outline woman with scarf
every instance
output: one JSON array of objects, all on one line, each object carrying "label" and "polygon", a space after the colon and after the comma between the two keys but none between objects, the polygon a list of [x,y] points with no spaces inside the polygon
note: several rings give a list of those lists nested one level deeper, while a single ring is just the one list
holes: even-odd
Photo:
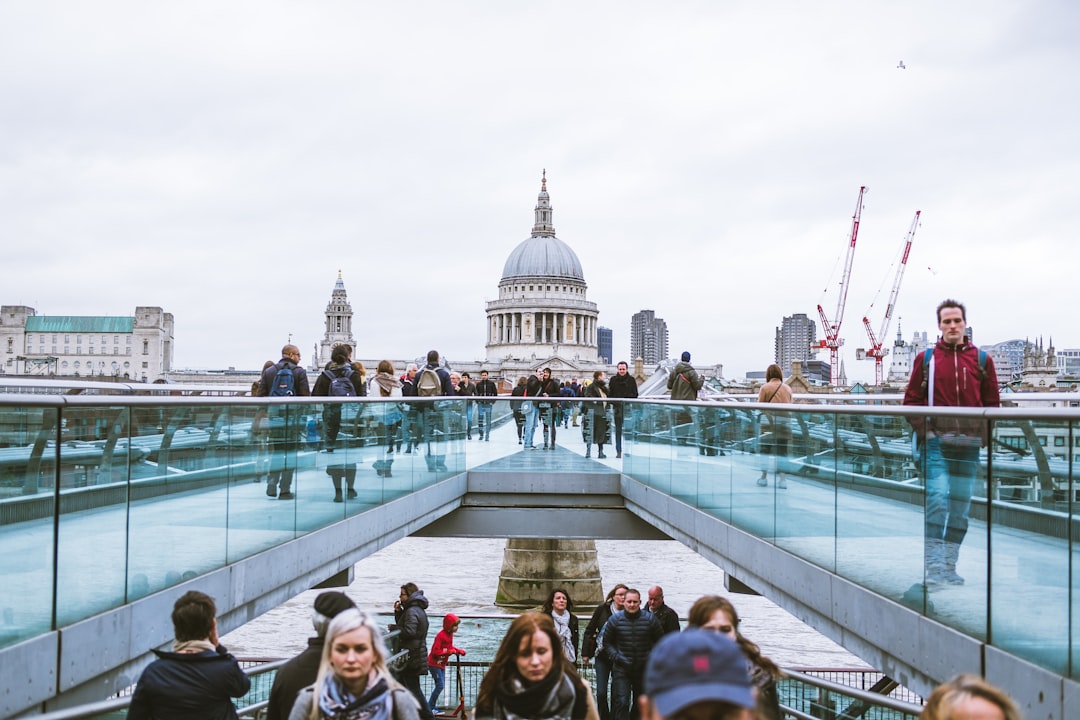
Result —
[{"label": "woman with scarf", "polygon": [[474,717],[479,720],[598,720],[598,714],[589,689],[560,649],[560,640],[551,617],[541,613],[532,612],[522,614],[512,623],[480,685]]},{"label": "woman with scarf", "polygon": [[289,716],[289,720],[416,720],[420,717],[417,701],[410,692],[391,677],[386,665],[387,652],[377,625],[372,617],[359,609],[347,609],[338,614],[329,624],[316,683],[300,692]]},{"label": "woman with scarf", "polygon": [[613,613],[623,609],[623,604],[628,588],[626,584],[618,583],[609,592],[604,603],[596,608],[586,628],[581,654],[585,664],[594,659],[597,694],[597,702],[601,720],[608,720],[609,715],[608,692],[609,681],[612,669],[611,663],[598,646],[599,635],[604,625]]},{"label": "woman with scarf", "polygon": [[[402,421],[402,414],[398,402],[375,405],[376,412],[381,414],[385,446],[380,452],[380,459],[372,464],[379,477],[392,477],[393,455],[396,443],[400,447],[400,440],[396,437]],[[402,397],[402,383],[394,374],[394,368],[391,360],[381,360],[377,366],[377,372],[371,383],[371,395],[384,398],[393,397],[398,398]]]},{"label": "woman with scarf", "polygon": [[770,658],[763,655],[757,645],[743,636],[739,630],[740,619],[732,603],[722,596],[712,595],[699,598],[692,606],[688,614],[688,626],[717,631],[727,636],[737,644],[747,658],[751,681],[757,689],[757,713],[760,720],[780,720],[781,716],[776,680],[784,676],[781,670]]},{"label": "woman with scarf", "polygon": [[556,588],[552,592],[542,608],[543,613],[551,616],[561,643],[566,659],[571,663],[576,663],[579,638],[579,618],[572,614],[573,604],[567,591],[561,588]]}]

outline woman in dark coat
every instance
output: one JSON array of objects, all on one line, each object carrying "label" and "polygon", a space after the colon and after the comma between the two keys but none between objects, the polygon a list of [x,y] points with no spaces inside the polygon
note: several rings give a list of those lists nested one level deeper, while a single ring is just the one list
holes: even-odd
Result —
[{"label": "woman in dark coat", "polygon": [[399,640],[401,649],[408,650],[409,654],[404,666],[397,674],[401,683],[413,693],[419,703],[421,718],[430,720],[433,716],[420,685],[420,676],[428,673],[427,659],[428,655],[427,637],[429,625],[426,610],[429,604],[423,592],[415,583],[410,582],[401,586],[400,598],[394,603],[395,623],[400,632]]},{"label": "woman in dark coat", "polygon": [[541,609],[543,613],[551,616],[560,639],[565,656],[569,662],[576,663],[579,644],[579,618],[572,613],[573,603],[567,591],[561,588],[555,588]]}]

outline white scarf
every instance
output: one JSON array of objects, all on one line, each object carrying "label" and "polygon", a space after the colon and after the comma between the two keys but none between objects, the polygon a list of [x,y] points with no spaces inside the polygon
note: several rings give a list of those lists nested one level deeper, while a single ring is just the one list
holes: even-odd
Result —
[{"label": "white scarf", "polygon": [[552,609],[551,614],[558,634],[561,639],[565,655],[568,661],[572,662],[576,662],[576,653],[569,624],[571,615],[568,611],[564,611],[561,615]]}]

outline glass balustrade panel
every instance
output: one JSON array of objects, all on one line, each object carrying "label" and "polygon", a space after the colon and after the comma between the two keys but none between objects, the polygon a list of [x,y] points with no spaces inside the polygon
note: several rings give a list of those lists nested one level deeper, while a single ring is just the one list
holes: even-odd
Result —
[{"label": "glass balustrade panel", "polygon": [[55,495],[59,476],[57,458],[57,428],[59,424],[59,409],[47,406],[5,405],[0,411],[0,435],[4,438],[0,451],[0,494],[4,510],[0,517],[0,572],[2,587],[0,591],[0,648],[51,630],[53,621]]},{"label": "glass balustrade panel", "polygon": [[[230,505],[229,482],[235,479],[231,449],[234,433],[228,404],[209,405],[164,405],[153,408],[138,406],[131,408],[134,421],[128,441],[130,449],[127,519],[127,576],[129,600],[172,586],[225,565],[227,561],[227,524]],[[249,482],[246,489],[255,491]]]},{"label": "glass balustrade panel", "polygon": [[[129,446],[130,414],[124,407],[78,405],[64,408],[61,414],[59,461],[56,571],[57,577],[56,607],[57,625],[62,626],[124,604],[129,577],[127,560],[129,479],[133,470],[128,461],[137,457],[145,467],[151,455],[146,448]],[[133,591],[141,591],[140,585],[133,585]]]},{"label": "glass balustrade panel", "polygon": [[959,552],[958,572],[965,584],[947,589],[952,594],[989,595],[991,643],[996,646],[1064,674],[1070,668],[1070,611],[1074,602],[1070,584],[1070,570],[1073,553],[1069,538],[1077,535],[1072,515],[1075,502],[1072,469],[1080,452],[1075,425],[1066,421],[1055,422],[1018,419],[994,422],[989,484],[985,484],[983,472],[986,455],[984,450],[975,497],[980,498],[987,487],[991,498],[988,554],[974,538],[985,521],[978,518],[979,505],[973,507],[971,526]]}]

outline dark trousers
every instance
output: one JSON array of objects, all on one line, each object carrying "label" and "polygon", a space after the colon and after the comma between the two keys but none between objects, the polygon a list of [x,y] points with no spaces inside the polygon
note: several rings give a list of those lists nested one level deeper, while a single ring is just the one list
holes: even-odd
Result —
[{"label": "dark trousers", "polygon": [[428,703],[428,698],[425,697],[421,688],[420,680],[420,676],[412,672],[400,674],[398,678],[405,687],[416,697],[419,704],[419,713],[421,720],[433,720],[433,714]]},{"label": "dark trousers", "polygon": [[636,670],[619,665],[615,665],[612,670],[611,683],[611,720],[635,720],[639,717],[638,698],[642,691],[642,670]]}]

